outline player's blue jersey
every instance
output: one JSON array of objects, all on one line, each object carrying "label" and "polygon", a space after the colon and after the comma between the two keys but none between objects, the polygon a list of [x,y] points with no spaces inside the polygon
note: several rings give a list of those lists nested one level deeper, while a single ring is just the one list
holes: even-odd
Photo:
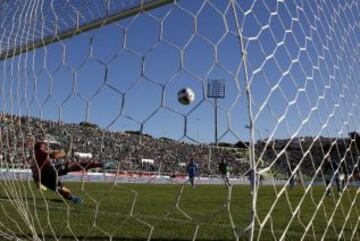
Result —
[{"label": "player's blue jersey", "polygon": [[197,168],[196,164],[192,163],[190,163],[187,168],[188,175],[191,176],[196,176],[198,168]]}]

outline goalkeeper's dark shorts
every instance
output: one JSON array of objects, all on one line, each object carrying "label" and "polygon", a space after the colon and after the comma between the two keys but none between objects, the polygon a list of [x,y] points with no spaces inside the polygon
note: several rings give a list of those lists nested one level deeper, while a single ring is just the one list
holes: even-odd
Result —
[{"label": "goalkeeper's dark shorts", "polygon": [[43,185],[53,191],[56,191],[64,185],[59,181],[58,176],[58,170],[56,169],[60,167],[47,165],[48,166],[44,166],[41,170],[41,178],[40,180],[42,185]]}]

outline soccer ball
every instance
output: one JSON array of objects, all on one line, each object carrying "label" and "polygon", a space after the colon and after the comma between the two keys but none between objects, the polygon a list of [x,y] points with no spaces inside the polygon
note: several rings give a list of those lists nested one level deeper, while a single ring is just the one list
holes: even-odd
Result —
[{"label": "soccer ball", "polygon": [[192,89],[188,88],[184,88],[180,90],[179,90],[177,94],[177,97],[179,102],[184,105],[188,105],[194,101],[195,97],[195,95]]}]

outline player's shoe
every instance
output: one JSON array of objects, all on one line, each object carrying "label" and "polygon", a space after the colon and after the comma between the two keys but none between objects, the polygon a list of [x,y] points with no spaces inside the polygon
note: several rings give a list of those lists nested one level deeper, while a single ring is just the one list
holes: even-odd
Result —
[{"label": "player's shoe", "polygon": [[83,199],[78,196],[74,195],[71,195],[71,196],[68,200],[76,204],[78,204],[83,203]]}]

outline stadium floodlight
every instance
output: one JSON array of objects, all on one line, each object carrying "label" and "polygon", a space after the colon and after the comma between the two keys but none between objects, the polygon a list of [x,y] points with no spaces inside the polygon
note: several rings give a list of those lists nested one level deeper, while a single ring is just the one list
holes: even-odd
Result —
[{"label": "stadium floodlight", "polygon": [[215,99],[214,100],[214,132],[215,144],[217,147],[218,143],[218,99],[222,99],[225,98],[225,80],[219,79],[211,79],[213,80],[208,80],[207,93],[207,98]]},{"label": "stadium floodlight", "polygon": [[197,142],[200,143],[200,128],[199,124],[200,118],[196,118],[197,124]]}]

